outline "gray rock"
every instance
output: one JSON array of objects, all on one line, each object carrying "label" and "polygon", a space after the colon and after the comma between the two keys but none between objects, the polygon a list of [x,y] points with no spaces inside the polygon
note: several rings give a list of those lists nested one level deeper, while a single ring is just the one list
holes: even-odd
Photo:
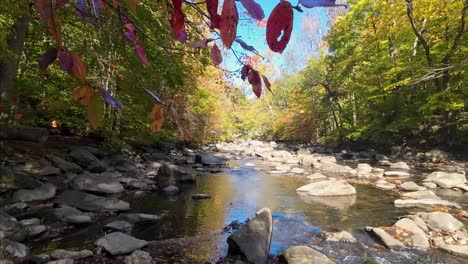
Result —
[{"label": "gray rock", "polygon": [[468,258],[468,245],[445,245],[438,248],[440,249],[451,254],[456,256]]},{"label": "gray rock", "polygon": [[61,221],[66,223],[75,224],[81,224],[93,222],[90,216],[86,214],[75,208],[65,205],[60,205],[60,207],[55,209],[54,211],[54,215]]},{"label": "gray rock", "polygon": [[18,222],[17,223],[16,219],[4,213],[0,212],[0,240],[5,239],[9,239],[17,241],[22,241],[27,237],[28,233],[28,232],[25,227]]},{"label": "gray rock", "polygon": [[318,161],[316,157],[311,155],[305,155],[300,158],[300,164],[301,164],[308,167],[312,166],[316,167],[316,166],[318,163]]},{"label": "gray rock", "polygon": [[57,168],[55,167],[50,165],[45,167],[40,171],[38,175],[41,176],[55,176],[60,174],[62,172]]},{"label": "gray rock", "polygon": [[37,180],[22,173],[14,173],[10,168],[0,166],[0,193],[7,191],[15,190],[24,188],[25,189],[31,189],[36,187],[41,184],[40,181]]},{"label": "gray rock", "polygon": [[118,220],[117,220],[105,225],[106,230],[107,229],[113,230],[115,231],[119,231],[125,233],[131,233],[132,228],[133,230],[133,225],[126,221]]},{"label": "gray rock", "polygon": [[406,171],[410,170],[410,168],[407,163],[401,161],[401,162],[394,163],[390,165],[390,169],[393,170],[401,170]]},{"label": "gray rock", "polygon": [[195,160],[195,162],[200,164],[207,165],[226,165],[228,160],[225,157],[218,154],[210,154],[204,153],[202,154],[197,154]]},{"label": "gray rock", "polygon": [[138,239],[120,232],[115,232],[107,235],[100,239],[96,242],[96,246],[102,247],[111,254],[114,255],[126,254],[130,253],[147,245],[148,244],[146,241]]},{"label": "gray rock", "polygon": [[429,189],[433,189],[437,187],[438,186],[434,183],[430,182],[425,182],[421,184],[423,185]]},{"label": "gray rock", "polygon": [[75,207],[81,210],[99,212],[125,211],[130,209],[129,203],[114,198],[110,198],[97,196],[90,194],[71,190],[67,190],[61,194],[57,197],[55,201],[59,204],[64,204],[73,207]]},{"label": "gray rock", "polygon": [[57,166],[62,172],[68,173],[79,173],[83,172],[83,169],[75,163],[64,160],[64,159],[54,155],[47,155],[47,158]]},{"label": "gray rock", "polygon": [[18,190],[13,194],[12,201],[17,202],[24,202],[40,200],[46,200],[50,199],[54,197],[56,193],[56,188],[54,185],[50,183],[45,183],[47,184],[43,184],[38,187],[34,189],[28,190],[24,189]]},{"label": "gray rock", "polygon": [[87,167],[88,166],[93,162],[95,161],[99,161],[99,159],[87,150],[83,148],[75,148],[75,149],[71,151],[69,155],[73,161],[74,161],[78,164],[83,167]]},{"label": "gray rock", "polygon": [[159,168],[157,177],[158,179],[158,185],[163,186],[173,185],[177,182],[195,182],[195,178],[196,172],[189,168],[182,167],[170,164],[163,162]]},{"label": "gray rock", "polygon": [[160,216],[156,215],[137,213],[123,213],[119,215],[118,219],[121,220],[126,221],[132,224],[133,224],[154,223],[160,220]]},{"label": "gray rock", "polygon": [[410,219],[421,229],[425,232],[428,232],[429,230],[426,224],[425,223],[419,216],[415,215],[407,215],[409,216],[405,216]]},{"label": "gray rock", "polygon": [[421,187],[416,184],[415,182],[411,181],[407,182],[402,183],[404,184],[399,185],[399,188],[404,191],[418,191]]},{"label": "gray rock", "polygon": [[414,222],[411,219],[407,218],[403,218],[398,221],[393,225],[399,228],[406,230],[412,233],[411,239],[412,247],[419,249],[426,250],[430,248],[429,240],[426,236],[425,232]]},{"label": "gray rock", "polygon": [[4,239],[0,244],[0,248],[6,252],[10,255],[14,257],[21,258],[25,257],[29,254],[29,250],[28,247],[21,243],[16,242],[8,239]]},{"label": "gray rock", "polygon": [[284,250],[281,254],[281,258],[288,264],[322,264],[335,263],[328,258],[328,257],[321,253],[307,246],[294,246]]},{"label": "gray rock", "polygon": [[450,207],[461,208],[459,204],[452,202],[440,199],[414,199],[406,200],[398,199],[394,201],[394,205],[397,207],[430,207],[441,206]]},{"label": "gray rock", "polygon": [[37,255],[34,255],[29,257],[29,263],[32,264],[43,264],[47,263],[50,259],[50,256],[47,254],[41,254]]},{"label": "gray rock", "polygon": [[179,192],[179,188],[173,185],[171,185],[166,187],[162,190],[166,193],[169,194],[174,194],[178,192]]},{"label": "gray rock", "polygon": [[341,231],[339,232],[327,232],[327,240],[330,241],[344,242],[349,243],[353,243],[357,242],[356,238],[350,233],[345,231]]},{"label": "gray rock", "polygon": [[389,183],[383,180],[382,181],[378,181],[376,185],[377,188],[385,190],[392,190],[396,188],[396,185],[392,183]]},{"label": "gray rock", "polygon": [[327,179],[327,177],[320,173],[315,173],[313,174],[308,176],[307,179],[308,182],[315,182],[322,181]]},{"label": "gray rock", "polygon": [[51,261],[46,264],[74,264],[75,262],[74,260],[70,259],[58,259],[60,260]]},{"label": "gray rock", "polygon": [[103,177],[96,174],[83,174],[74,178],[72,182],[72,187],[77,190],[85,191],[89,191],[110,194],[123,192],[124,188],[117,179],[112,178],[108,177]]},{"label": "gray rock", "polygon": [[299,197],[306,203],[314,205],[319,204],[323,204],[329,207],[338,209],[339,210],[347,210],[356,203],[357,198],[356,195],[338,196],[333,196],[332,199],[328,196],[312,196],[305,193],[299,193]]},{"label": "gray rock", "polygon": [[264,208],[257,212],[255,217],[243,225],[236,231],[228,237],[228,254],[240,254],[246,257],[249,262],[265,264],[268,258],[272,234],[272,218],[270,209]]},{"label": "gray rock", "polygon": [[40,223],[40,219],[36,218],[32,218],[28,219],[25,219],[18,222],[24,226],[37,225],[41,224]]},{"label": "gray rock", "polygon": [[76,260],[86,258],[92,256],[93,256],[93,252],[89,250],[74,251],[70,251],[61,249],[55,249],[50,255],[52,258],[57,259],[71,259]]},{"label": "gray rock", "polygon": [[321,170],[321,171],[325,171],[330,173],[345,174],[352,174],[356,173],[356,170],[351,168],[352,167],[340,165],[335,163],[327,162],[319,162],[317,168]]},{"label": "gray rock", "polygon": [[304,174],[306,171],[304,169],[295,167],[296,168],[292,168],[290,171],[290,173],[299,174]]},{"label": "gray rock", "polygon": [[124,263],[127,264],[155,264],[156,262],[154,261],[149,253],[141,250],[135,250],[135,251],[124,259]]},{"label": "gray rock", "polygon": [[380,239],[385,246],[390,249],[398,249],[405,248],[405,245],[401,242],[397,240],[387,233],[382,228],[378,228],[366,227],[366,230],[370,230],[376,237]]},{"label": "gray rock", "polygon": [[401,197],[415,199],[440,199],[435,193],[429,190],[424,190],[422,191],[417,191],[405,193],[401,194]]},{"label": "gray rock", "polygon": [[463,223],[458,220],[450,214],[449,213],[441,212],[432,212],[430,213],[424,213],[421,215],[421,219],[423,219],[430,228],[435,229],[441,230],[449,232],[453,232],[463,227],[464,227]]},{"label": "gray rock", "polygon": [[436,171],[428,175],[425,181],[434,183],[443,188],[452,188],[460,185],[464,185],[466,182],[466,178],[464,174],[458,173],[449,173],[440,171]]},{"label": "gray rock", "polygon": [[199,193],[199,194],[192,195],[192,199],[197,200],[207,199],[211,199],[212,196],[211,195],[203,194]]},{"label": "gray rock", "polygon": [[26,229],[28,232],[28,236],[31,237],[35,237],[43,233],[47,230],[47,227],[44,225],[35,225],[33,226],[27,226]]},{"label": "gray rock", "polygon": [[373,168],[368,164],[364,163],[359,163],[356,169],[356,172],[358,177],[363,177],[368,178],[372,176],[372,174]]},{"label": "gray rock", "polygon": [[385,170],[381,168],[373,168],[372,171],[373,175],[380,178],[384,176],[384,174]]},{"label": "gray rock", "polygon": [[314,182],[307,185],[301,187],[296,190],[298,192],[303,192],[309,195],[314,196],[337,196],[352,195],[356,194],[356,189],[351,185],[344,180],[326,180],[324,181]]},{"label": "gray rock", "polygon": [[107,165],[101,161],[100,160],[96,160],[92,162],[87,166],[88,171],[92,172],[97,173],[105,172],[107,168]]}]

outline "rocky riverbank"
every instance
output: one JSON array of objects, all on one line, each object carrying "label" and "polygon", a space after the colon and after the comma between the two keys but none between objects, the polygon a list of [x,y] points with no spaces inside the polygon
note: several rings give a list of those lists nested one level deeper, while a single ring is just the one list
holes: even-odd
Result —
[{"label": "rocky riverbank", "polygon": [[[20,141],[3,141],[1,151],[0,184],[2,256],[14,262],[51,263],[109,263],[113,262],[134,263],[197,263],[184,252],[208,237],[229,235],[227,256],[217,261],[221,263],[263,263],[267,261],[293,263],[324,263],[325,259],[339,263],[362,263],[366,257],[357,255],[353,261],[340,259],[324,250],[320,252],[309,245],[298,245],[286,250],[276,258],[269,255],[272,228],[262,229],[262,237],[249,237],[259,233],[258,228],[271,225],[271,213],[269,209],[258,212],[256,217],[245,224],[204,236],[156,241],[146,241],[132,236],[132,230],[146,224],[156,224],[168,215],[163,212],[157,215],[134,211],[126,199],[130,196],[140,197],[154,193],[176,196],[184,186],[196,184],[199,178],[225,171],[230,160],[254,157],[258,160],[244,165],[288,181],[291,177],[307,179],[308,184],[297,187],[297,195],[306,203],[321,204],[341,211],[356,204],[358,192],[355,184],[363,184],[391,192],[394,196],[394,208],[413,208],[411,214],[404,215],[391,226],[376,227],[362,226],[362,230],[374,236],[377,242],[392,250],[416,249],[424,251],[436,249],[461,257],[468,257],[468,236],[466,228],[468,187],[465,174],[467,164],[447,159],[448,155],[439,151],[415,154],[409,157],[400,154],[387,156],[370,152],[336,151],[320,147],[297,146],[250,140],[217,144],[198,150],[184,148],[145,146],[124,149],[118,153],[104,153],[95,142],[84,139],[51,138],[46,144]],[[93,244],[70,250],[53,248],[38,253],[37,245],[60,240],[62,235],[73,230],[79,230],[97,222],[102,223],[102,235]],[[341,232],[323,232],[324,240],[339,243],[360,243],[351,233]],[[191,199],[212,199],[211,193],[194,193]],[[260,243],[259,249],[252,251],[251,243]],[[260,224],[254,219],[261,218]]]}]

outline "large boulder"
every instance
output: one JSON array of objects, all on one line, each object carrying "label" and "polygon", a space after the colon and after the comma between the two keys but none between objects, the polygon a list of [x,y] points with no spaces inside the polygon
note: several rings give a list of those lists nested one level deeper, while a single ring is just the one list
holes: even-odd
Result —
[{"label": "large boulder", "polygon": [[302,193],[306,193],[312,196],[337,196],[352,195],[356,194],[356,189],[351,185],[344,180],[325,180],[323,181],[314,182],[299,188],[295,191]]},{"label": "large boulder", "polygon": [[108,212],[129,210],[130,208],[128,203],[115,198],[102,197],[82,192],[70,190],[66,190],[66,191],[59,195],[55,200],[58,204],[64,204],[73,207],[75,207],[81,210],[99,212]]},{"label": "large boulder", "polygon": [[196,163],[197,163],[210,166],[211,165],[225,165],[227,164],[227,160],[224,156],[213,154],[201,153],[203,154],[197,154],[196,157]]},{"label": "large boulder", "polygon": [[308,167],[312,166],[316,167],[318,163],[318,161],[316,157],[312,155],[304,155],[300,157],[300,164],[301,164]]},{"label": "large boulder", "polygon": [[18,202],[24,202],[40,200],[46,200],[50,199],[54,197],[56,193],[56,188],[53,184],[49,183],[45,183],[47,184],[43,184],[38,187],[34,189],[29,190],[25,189],[17,190],[14,194],[12,198],[13,201]]},{"label": "large boulder", "polygon": [[79,173],[83,172],[83,169],[78,165],[72,162],[66,160],[57,156],[53,155],[47,155],[47,158],[52,162],[62,171],[66,173]]},{"label": "large boulder", "polygon": [[334,262],[330,260],[327,256],[307,246],[293,246],[283,251],[280,256],[285,263],[290,264],[333,264]]},{"label": "large boulder", "polygon": [[443,188],[452,188],[458,186],[464,185],[467,181],[465,175],[460,173],[451,173],[439,171],[437,171],[428,175],[426,179],[423,181],[434,183]]},{"label": "large boulder", "polygon": [[0,166],[0,193],[7,191],[15,190],[20,189],[31,189],[36,187],[41,184],[39,181],[22,173],[14,173],[10,168]]},{"label": "large boulder", "polygon": [[412,233],[411,237],[411,241],[410,241],[413,248],[421,249],[426,250],[430,248],[430,246],[429,241],[424,231],[412,220],[408,218],[402,218],[394,224],[394,226]]},{"label": "large boulder", "polygon": [[430,228],[436,229],[448,232],[453,232],[463,227],[464,227],[463,223],[458,220],[450,214],[449,213],[441,212],[432,212],[430,213],[424,213],[420,216],[426,223]]},{"label": "large boulder", "polygon": [[81,224],[88,223],[92,222],[92,221],[91,217],[87,214],[86,214],[75,208],[65,205],[60,205],[60,207],[55,209],[54,211],[54,215],[61,221],[66,223],[75,224]]},{"label": "large boulder", "polygon": [[74,189],[85,191],[89,191],[110,194],[123,192],[124,188],[117,179],[110,177],[102,176],[95,174],[83,174],[73,178],[72,185]]},{"label": "large boulder", "polygon": [[162,187],[170,185],[174,185],[177,182],[195,182],[195,178],[196,172],[189,168],[179,166],[163,162],[160,167],[157,174],[158,184],[161,188]]},{"label": "large boulder", "polygon": [[138,239],[120,232],[113,232],[103,237],[95,242],[96,246],[102,247],[112,255],[118,255],[132,253],[132,252],[145,246],[148,244],[146,241]]},{"label": "large boulder", "polygon": [[103,172],[106,170],[106,166],[94,155],[85,148],[79,147],[71,151],[69,155],[75,162],[83,167],[88,168],[89,171],[94,172]]},{"label": "large boulder", "polygon": [[235,255],[240,255],[246,258],[247,261],[259,264],[265,264],[268,259],[270,246],[272,235],[272,219],[271,210],[267,208],[263,208],[256,213],[256,216],[249,221],[228,237],[228,254]]}]

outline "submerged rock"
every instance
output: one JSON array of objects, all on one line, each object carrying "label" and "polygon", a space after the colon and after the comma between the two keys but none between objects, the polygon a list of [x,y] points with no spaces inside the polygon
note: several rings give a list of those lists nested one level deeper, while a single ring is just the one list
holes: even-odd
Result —
[{"label": "submerged rock", "polygon": [[197,200],[207,199],[211,199],[211,195],[205,194],[196,194],[192,196],[192,199]]},{"label": "submerged rock", "polygon": [[195,178],[196,172],[190,168],[182,167],[164,162],[163,162],[160,167],[158,171],[157,177],[158,181],[158,185],[166,186],[175,184],[177,182],[195,182]]},{"label": "submerged rock", "polygon": [[318,251],[311,248],[307,246],[293,246],[285,250],[281,253],[280,258],[288,264],[329,264],[335,263],[326,256]]},{"label": "submerged rock", "polygon": [[122,185],[118,180],[110,177],[105,177],[94,174],[83,174],[73,178],[72,185],[74,189],[85,191],[89,191],[109,194],[118,193],[122,192],[124,189]]},{"label": "submerged rock", "polygon": [[98,240],[95,244],[98,246],[102,247],[111,254],[116,255],[132,253],[132,252],[145,246],[148,244],[146,241],[138,239],[120,232],[115,232],[107,235]]},{"label": "submerged rock", "polygon": [[307,185],[301,187],[296,190],[298,192],[303,192],[309,195],[314,196],[337,196],[352,195],[356,194],[356,189],[351,185],[344,180],[326,180],[324,181],[314,182]]},{"label": "submerged rock", "polygon": [[55,201],[59,204],[64,204],[70,206],[75,207],[81,210],[99,212],[106,212],[130,210],[130,206],[128,203],[115,198],[102,197],[82,192],[70,190],[67,190],[61,194],[57,197]]},{"label": "submerged rock", "polygon": [[228,254],[245,256],[247,261],[255,263],[266,263],[268,259],[272,233],[272,217],[270,209],[264,208],[257,212],[255,217],[243,225],[236,231],[228,237]]}]

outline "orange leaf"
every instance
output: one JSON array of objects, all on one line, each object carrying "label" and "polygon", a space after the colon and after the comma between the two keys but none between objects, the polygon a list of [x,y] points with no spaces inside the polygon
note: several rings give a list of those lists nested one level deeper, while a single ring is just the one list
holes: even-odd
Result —
[{"label": "orange leaf", "polygon": [[230,48],[236,37],[238,21],[239,21],[239,17],[236,5],[234,0],[225,0],[222,10],[220,24],[220,28],[221,38],[224,44],[228,48]]},{"label": "orange leaf", "polygon": [[58,46],[62,47],[63,45],[62,37],[60,32],[61,28],[60,21],[56,12],[54,11],[52,11],[52,15],[47,19],[48,24],[48,28],[50,33],[56,42]]},{"label": "orange leaf", "polygon": [[151,133],[155,133],[160,130],[162,126],[164,121],[163,110],[162,104],[155,104],[152,109],[151,115],[152,121],[150,128]]},{"label": "orange leaf", "polygon": [[127,1],[129,5],[132,9],[135,9],[137,5],[142,1],[140,0],[127,0]]},{"label": "orange leaf", "polygon": [[272,90],[271,89],[271,84],[266,76],[262,75],[262,78],[266,88],[273,94]]},{"label": "orange leaf", "polygon": [[88,86],[80,86],[82,87],[78,87],[72,94],[72,98],[77,101],[78,101],[84,106],[88,106],[94,94],[94,90],[92,87]]},{"label": "orange leaf", "polygon": [[72,53],[70,53],[73,58],[73,64],[72,71],[75,76],[81,80],[84,80],[86,76],[86,68],[83,61],[78,53],[70,52]]}]

